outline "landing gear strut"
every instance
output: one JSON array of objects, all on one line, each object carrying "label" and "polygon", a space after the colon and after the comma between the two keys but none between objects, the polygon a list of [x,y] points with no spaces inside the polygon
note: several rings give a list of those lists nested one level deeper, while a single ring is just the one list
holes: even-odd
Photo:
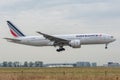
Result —
[{"label": "landing gear strut", "polygon": [[64,49],[63,46],[60,46],[59,49],[55,50],[58,52],[65,51],[65,47]]},{"label": "landing gear strut", "polygon": [[109,48],[106,46],[109,44],[105,44],[105,49]]}]

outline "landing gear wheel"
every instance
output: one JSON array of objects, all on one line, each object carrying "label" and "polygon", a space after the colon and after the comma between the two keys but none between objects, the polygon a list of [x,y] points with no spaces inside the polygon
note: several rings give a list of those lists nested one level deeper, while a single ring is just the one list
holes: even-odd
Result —
[{"label": "landing gear wheel", "polygon": [[58,52],[65,51],[65,48],[60,48],[56,50]]},{"label": "landing gear wheel", "polygon": [[65,51],[65,48],[61,48],[61,51]]},{"label": "landing gear wheel", "polygon": [[60,49],[55,50],[58,52],[60,52]]},{"label": "landing gear wheel", "polygon": [[108,47],[105,47],[106,50]]},{"label": "landing gear wheel", "polygon": [[109,48],[106,46],[109,44],[105,44],[105,49]]}]

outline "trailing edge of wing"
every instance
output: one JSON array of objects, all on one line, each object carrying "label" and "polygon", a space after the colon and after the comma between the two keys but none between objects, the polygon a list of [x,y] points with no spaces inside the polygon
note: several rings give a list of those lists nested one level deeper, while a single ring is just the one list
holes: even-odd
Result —
[{"label": "trailing edge of wing", "polygon": [[64,43],[69,43],[69,41],[64,39],[53,36],[39,32],[39,31],[36,32],[44,36],[45,38],[50,40],[51,41],[55,41],[57,43],[61,43],[59,42]]},{"label": "trailing edge of wing", "polygon": [[18,39],[8,38],[3,38],[6,39],[8,41],[13,42],[17,42],[22,41]]}]

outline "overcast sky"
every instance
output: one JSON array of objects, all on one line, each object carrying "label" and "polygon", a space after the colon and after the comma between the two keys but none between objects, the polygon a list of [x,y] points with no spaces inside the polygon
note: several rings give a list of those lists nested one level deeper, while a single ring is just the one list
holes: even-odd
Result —
[{"label": "overcast sky", "polygon": [[[80,61],[85,61],[96,62],[100,65],[106,63],[110,61],[115,62],[119,62],[120,64],[120,4],[120,0],[0,0],[0,62],[5,61],[21,61],[19,62],[28,61],[38,61],[36,60],[42,61],[45,63],[63,63],[65,62],[70,63]],[[9,29],[6,23],[6,20],[9,20],[19,27],[22,32],[27,35],[34,35],[38,36],[40,35],[36,33],[36,31],[40,31],[51,35],[56,34],[64,34],[85,33],[105,33],[113,35],[117,40],[109,45],[107,50],[104,49],[105,45],[90,45],[84,46],[83,44],[82,48],[78,49],[73,49],[65,46],[66,50],[66,51],[60,53],[56,52],[56,48],[52,47],[39,47],[27,46],[18,44],[10,43],[3,39],[5,37],[9,37],[13,38],[14,37],[10,34]]]}]

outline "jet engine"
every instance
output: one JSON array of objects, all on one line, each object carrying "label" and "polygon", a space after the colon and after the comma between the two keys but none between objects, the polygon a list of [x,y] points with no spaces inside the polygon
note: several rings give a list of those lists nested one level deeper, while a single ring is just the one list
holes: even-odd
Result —
[{"label": "jet engine", "polygon": [[80,40],[71,40],[69,43],[69,45],[73,48],[80,48],[81,47],[81,43]]}]

